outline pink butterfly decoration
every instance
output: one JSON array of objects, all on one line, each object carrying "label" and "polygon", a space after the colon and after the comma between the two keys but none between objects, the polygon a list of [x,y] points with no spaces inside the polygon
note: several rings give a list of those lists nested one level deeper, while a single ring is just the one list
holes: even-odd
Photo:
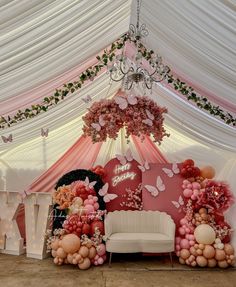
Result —
[{"label": "pink butterfly decoration", "polygon": [[92,101],[92,99],[90,95],[88,95],[84,98],[82,98],[82,100],[84,103],[88,103]]},{"label": "pink butterfly decoration", "polygon": [[147,161],[145,161],[143,165],[138,165],[138,167],[142,172],[146,172],[145,171],[150,169],[150,167]]},{"label": "pink butterfly decoration", "polygon": [[112,200],[113,200],[119,196],[115,194],[112,194],[108,193],[109,184],[107,183],[99,190],[98,194],[99,192],[99,195],[103,197],[104,202],[108,203],[109,202]]},{"label": "pink butterfly decoration", "polygon": [[92,123],[91,125],[95,130],[99,132],[104,125],[105,125],[105,122],[102,115],[100,115],[99,118],[99,122],[97,123]]},{"label": "pink butterfly decoration", "polygon": [[88,190],[94,188],[94,187],[97,182],[96,181],[90,182],[89,183],[89,179],[90,178],[86,177],[84,183],[85,181],[86,190]]},{"label": "pink butterfly decoration", "polygon": [[146,108],[146,113],[148,118],[143,120],[142,121],[142,122],[149,126],[153,126],[154,115],[148,110]]},{"label": "pink butterfly decoration", "polygon": [[181,211],[181,206],[185,205],[184,204],[184,201],[182,196],[180,195],[178,199],[178,201],[171,201],[174,206],[179,210],[180,213]]},{"label": "pink butterfly decoration", "polygon": [[164,168],[162,168],[163,172],[169,177],[173,177],[175,173],[176,174],[179,174],[180,171],[177,164],[175,163],[172,164],[172,169]]},{"label": "pink butterfly decoration", "polygon": [[122,155],[116,154],[116,157],[119,161],[121,165],[125,165],[127,162],[131,162],[133,159],[132,153],[130,149],[127,150],[125,155]]},{"label": "pink butterfly decoration", "polygon": [[22,199],[26,198],[27,196],[31,194],[31,192],[27,190],[23,190],[25,191],[20,191],[18,192],[20,195]]},{"label": "pink butterfly decoration", "polygon": [[148,192],[150,192],[153,197],[154,197],[158,196],[159,192],[161,192],[165,190],[165,186],[163,182],[163,181],[160,176],[158,176],[156,182],[156,186],[147,185],[143,186],[146,188]]},{"label": "pink butterfly decoration", "polygon": [[41,136],[44,137],[48,137],[49,129],[45,129],[45,131],[42,127],[41,129]]},{"label": "pink butterfly decoration", "polygon": [[136,105],[138,101],[136,97],[137,96],[135,96],[131,94],[130,94],[126,97],[117,96],[113,99],[115,99],[116,104],[118,104],[119,108],[123,110],[124,110],[128,107],[129,103],[131,105]]},{"label": "pink butterfly decoration", "polygon": [[1,135],[2,140],[4,143],[8,143],[9,141],[9,143],[13,141],[13,137],[11,133],[8,137],[2,136]]}]

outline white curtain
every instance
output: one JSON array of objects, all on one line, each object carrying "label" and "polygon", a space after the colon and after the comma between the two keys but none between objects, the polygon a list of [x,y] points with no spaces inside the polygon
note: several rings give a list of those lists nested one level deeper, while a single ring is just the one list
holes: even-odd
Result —
[{"label": "white curtain", "polygon": [[[146,46],[158,52],[162,56],[164,60],[178,75],[198,89],[202,93],[213,99],[219,105],[224,105],[236,115],[236,30],[236,1],[206,0],[143,0],[141,8],[140,22],[146,24],[149,31],[149,35],[146,40]],[[136,1],[132,2],[131,22],[136,24]]]}]

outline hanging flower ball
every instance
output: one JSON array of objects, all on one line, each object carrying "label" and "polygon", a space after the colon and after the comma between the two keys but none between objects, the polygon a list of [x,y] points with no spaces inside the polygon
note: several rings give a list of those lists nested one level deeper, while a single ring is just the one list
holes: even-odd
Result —
[{"label": "hanging flower ball", "polygon": [[[93,103],[88,112],[83,118],[84,124],[83,129],[84,135],[91,136],[93,142],[99,142],[106,141],[107,138],[116,139],[121,128],[125,128],[127,139],[130,135],[134,135],[142,139],[145,135],[154,137],[154,141],[160,144],[165,136],[169,136],[164,129],[163,124],[164,119],[163,114],[167,113],[167,109],[160,107],[151,99],[145,96],[133,97],[135,102],[131,105],[127,99],[127,95],[119,90],[113,99],[103,99],[98,102]],[[121,101],[126,105],[121,105]]]}]

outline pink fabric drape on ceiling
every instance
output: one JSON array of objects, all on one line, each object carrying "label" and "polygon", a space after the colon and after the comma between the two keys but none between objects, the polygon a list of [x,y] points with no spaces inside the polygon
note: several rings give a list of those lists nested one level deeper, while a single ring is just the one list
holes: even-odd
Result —
[{"label": "pink fabric drape on ceiling", "polygon": [[166,163],[168,162],[166,159],[159,150],[158,148],[149,137],[146,136],[144,142],[141,142],[140,138],[139,138],[135,136],[131,136],[132,139],[140,157],[143,163],[146,161],[150,163]]},{"label": "pink fabric drape on ceiling", "polygon": [[35,181],[32,183],[28,189],[31,192],[52,192],[56,183],[61,176],[70,171],[79,168],[83,169],[87,169],[91,168],[96,160],[98,154],[100,150],[102,143],[93,144],[90,137],[85,137],[81,136],[75,144],[55,163]]}]

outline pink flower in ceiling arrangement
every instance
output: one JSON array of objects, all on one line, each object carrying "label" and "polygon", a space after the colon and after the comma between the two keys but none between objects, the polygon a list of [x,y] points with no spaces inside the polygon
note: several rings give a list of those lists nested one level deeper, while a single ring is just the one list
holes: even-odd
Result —
[{"label": "pink flower in ceiling arrangement", "polygon": [[145,135],[154,137],[154,141],[160,144],[164,136],[169,136],[164,129],[163,124],[164,119],[163,114],[167,113],[167,109],[160,107],[151,99],[147,97],[132,97],[128,96],[123,92],[119,91],[113,99],[102,99],[101,101],[93,103],[93,105],[89,108],[89,112],[83,117],[84,125],[83,129],[84,135],[92,137],[93,142],[99,142],[106,141],[107,138],[116,139],[121,128],[125,128],[127,138],[132,134],[141,138]]}]

